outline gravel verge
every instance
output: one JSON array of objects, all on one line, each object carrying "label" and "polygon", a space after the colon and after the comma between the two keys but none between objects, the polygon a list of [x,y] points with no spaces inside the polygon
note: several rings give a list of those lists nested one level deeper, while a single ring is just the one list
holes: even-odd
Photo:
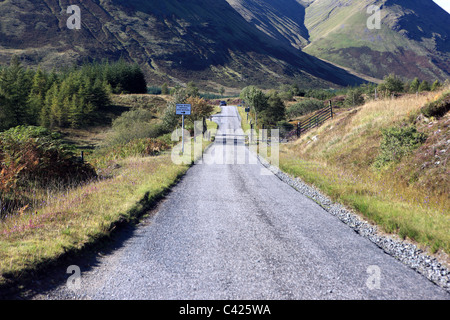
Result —
[{"label": "gravel verge", "polygon": [[295,178],[282,171],[277,167],[270,164],[264,159],[258,155],[258,158],[262,165],[275,174],[278,178],[292,187],[303,195],[311,199],[321,206],[326,211],[350,227],[357,233],[373,242],[385,252],[419,273],[437,285],[441,287],[450,293],[450,270],[442,263],[435,258],[427,254],[415,245],[406,241],[401,241],[378,231],[377,227],[364,220],[359,216],[340,204],[333,201],[319,190],[305,183],[299,178]]}]

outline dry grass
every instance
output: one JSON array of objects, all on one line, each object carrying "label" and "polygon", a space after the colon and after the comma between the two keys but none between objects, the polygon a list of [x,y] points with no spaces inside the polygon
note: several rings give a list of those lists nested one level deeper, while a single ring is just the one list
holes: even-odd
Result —
[{"label": "dry grass", "polygon": [[[428,248],[433,252],[440,250],[450,253],[450,201],[449,197],[450,189],[448,160],[450,135],[450,118],[448,114],[440,119],[425,119],[419,116],[419,109],[427,102],[437,98],[438,93],[430,93],[417,96],[409,95],[393,100],[372,101],[359,108],[343,112],[323,126],[309,132],[295,142],[282,146],[280,156],[280,167],[285,171],[302,178],[308,183],[314,184],[336,200],[350,206],[383,228],[386,232],[399,234],[403,238],[409,238]],[[391,164],[380,170],[376,169],[373,165],[380,151],[381,133],[382,129],[409,123],[413,120],[418,130],[427,134],[428,138],[424,145],[398,163]]]},{"label": "dry grass", "polygon": [[[157,157],[137,158],[129,158],[118,162],[116,171],[112,178],[98,181],[49,196],[44,206],[35,210],[10,217],[0,223],[0,275],[8,274],[15,277],[28,268],[36,268],[41,264],[55,259],[67,251],[80,249],[99,238],[108,235],[116,223],[123,221],[134,221],[145,210],[145,206],[150,204],[163,195],[166,190],[187,170],[188,166],[177,166],[170,161],[170,155],[166,154]],[[6,280],[0,276],[0,283]]]},{"label": "dry grass", "polygon": [[[0,221],[0,286],[7,285],[12,281],[20,280],[24,276],[55,261],[68,252],[76,252],[109,236],[118,223],[134,223],[154,205],[189,168],[191,164],[181,165],[174,164],[169,151],[158,156],[148,157],[128,157],[124,159],[118,158],[108,164],[108,175],[102,175],[100,179],[87,184],[69,187],[65,186],[45,190],[39,189],[34,194],[33,208],[26,208]],[[208,127],[212,129],[218,126],[208,121]],[[203,141],[203,151],[211,141]],[[197,159],[192,158],[192,163]]]},{"label": "dry grass", "polygon": [[112,95],[111,99],[113,104],[119,106],[127,108],[142,108],[153,111],[155,115],[159,115],[165,108],[167,104],[170,100],[170,96],[164,95],[140,94],[125,94],[121,95]]}]

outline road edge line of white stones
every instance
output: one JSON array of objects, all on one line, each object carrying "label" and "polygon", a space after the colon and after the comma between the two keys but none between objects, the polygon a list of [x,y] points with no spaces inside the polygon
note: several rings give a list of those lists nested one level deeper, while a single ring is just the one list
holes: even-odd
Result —
[{"label": "road edge line of white stones", "polygon": [[377,227],[365,221],[358,215],[352,212],[341,204],[333,202],[330,198],[326,196],[319,190],[307,184],[298,177],[293,177],[272,165],[258,154],[257,157],[261,164],[281,180],[289,185],[303,195],[309,198],[318,204],[326,211],[350,227],[358,234],[368,239],[382,249],[387,253],[424,276],[429,280],[450,293],[450,270],[442,263],[435,258],[425,253],[415,245],[406,241],[400,241],[386,235],[382,235],[378,232]]}]

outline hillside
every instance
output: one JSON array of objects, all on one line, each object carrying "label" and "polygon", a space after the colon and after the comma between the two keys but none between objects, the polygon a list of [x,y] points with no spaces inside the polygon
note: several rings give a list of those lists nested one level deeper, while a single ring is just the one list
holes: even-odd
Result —
[{"label": "hillside", "polygon": [[306,86],[343,86],[362,82],[358,78],[341,69],[306,54],[269,36],[247,21],[224,0],[209,1],[207,5],[201,0],[186,1],[170,0],[166,1],[138,0],[124,1],[120,0],[84,1],[80,4],[82,15],[82,26],[80,30],[70,30],[65,26],[69,15],[65,12],[70,3],[66,0],[8,0],[0,3],[1,26],[0,31],[0,63],[7,63],[13,54],[18,55],[26,65],[40,65],[48,69],[94,59],[116,59],[120,57],[136,62],[143,66],[150,82],[157,84],[167,82],[173,85],[185,83],[190,80],[198,81],[205,90],[215,90],[220,85],[231,87],[242,87],[247,84],[257,83],[263,86],[271,86],[294,81]]},{"label": "hillside", "polygon": [[[407,79],[419,78],[430,81],[447,79],[450,74],[450,15],[431,0],[367,0],[361,1],[339,0],[243,0],[189,1],[169,0],[165,1],[143,0],[86,0],[81,3],[82,19],[82,30],[70,30],[66,27],[68,0],[8,0],[0,2],[0,64],[8,63],[12,55],[17,54],[26,65],[35,66],[39,64],[48,69],[95,59],[116,60],[120,57],[138,63],[143,67],[150,82],[157,86],[165,82],[171,85],[184,84],[191,80],[198,82],[202,90],[216,92],[223,86],[237,89],[254,83],[266,88],[294,82],[305,87],[332,87],[359,84],[362,78],[367,80],[380,79],[393,72]],[[368,17],[367,7],[373,4],[381,7],[381,30],[369,30],[366,25]]]},{"label": "hillside", "polygon": [[[450,15],[431,0],[364,0],[360,1],[344,0],[285,0],[281,1],[259,0],[227,0],[246,20],[269,36],[295,48],[345,68],[350,68],[356,74],[381,79],[386,75],[393,72],[407,79],[417,77],[430,81],[438,79],[442,81],[450,76],[450,28]],[[366,10],[371,4],[381,7],[381,30],[371,30],[367,29],[367,20],[370,16]]]},{"label": "hillside", "polygon": [[[373,77],[381,79],[391,71],[407,79],[412,79],[416,77],[430,81],[437,79],[444,80],[450,76],[450,15],[431,0],[368,0],[364,1],[332,0],[318,0],[313,2],[306,8],[305,23],[310,35],[310,44],[303,48],[305,52]],[[381,6],[381,29],[369,30],[366,25],[368,16],[367,7],[373,4]]]},{"label": "hillside", "polygon": [[[422,247],[436,252],[450,253],[449,224],[449,168],[450,118],[449,109],[450,87],[442,91],[426,93],[419,95],[408,95],[395,99],[372,100],[357,108],[341,109],[336,116],[321,127],[313,129],[294,142],[283,145],[280,149],[280,168],[284,171],[296,176],[317,187],[333,199],[350,207],[380,227],[382,231],[395,234],[419,243]],[[421,111],[424,106],[433,101],[442,101],[442,97],[447,97],[444,101],[447,112],[441,116],[425,116]]]},{"label": "hillside", "polygon": [[259,29],[271,37],[299,49],[305,46],[309,43],[309,32],[304,24],[305,16],[305,3],[295,0],[281,0],[277,1],[257,0],[227,0],[230,5],[245,18],[248,22],[253,24]]}]

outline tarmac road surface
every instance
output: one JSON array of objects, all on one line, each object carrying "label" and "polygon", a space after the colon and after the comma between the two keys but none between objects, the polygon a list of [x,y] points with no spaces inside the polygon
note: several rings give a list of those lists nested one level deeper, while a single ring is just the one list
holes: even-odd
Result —
[{"label": "tarmac road surface", "polygon": [[449,299],[448,293],[413,270],[385,253],[379,247],[360,235],[266,170],[244,145],[243,136],[236,107],[227,105],[214,119],[220,126],[215,143],[209,148],[205,157],[210,160],[193,166],[160,206],[155,214],[144,221],[123,240],[117,249],[98,259],[95,265],[81,266],[81,282],[78,290],[72,291],[64,284],[49,292],[42,293],[42,298],[55,299],[183,299],[194,300],[230,299],[234,300],[336,299]]}]

